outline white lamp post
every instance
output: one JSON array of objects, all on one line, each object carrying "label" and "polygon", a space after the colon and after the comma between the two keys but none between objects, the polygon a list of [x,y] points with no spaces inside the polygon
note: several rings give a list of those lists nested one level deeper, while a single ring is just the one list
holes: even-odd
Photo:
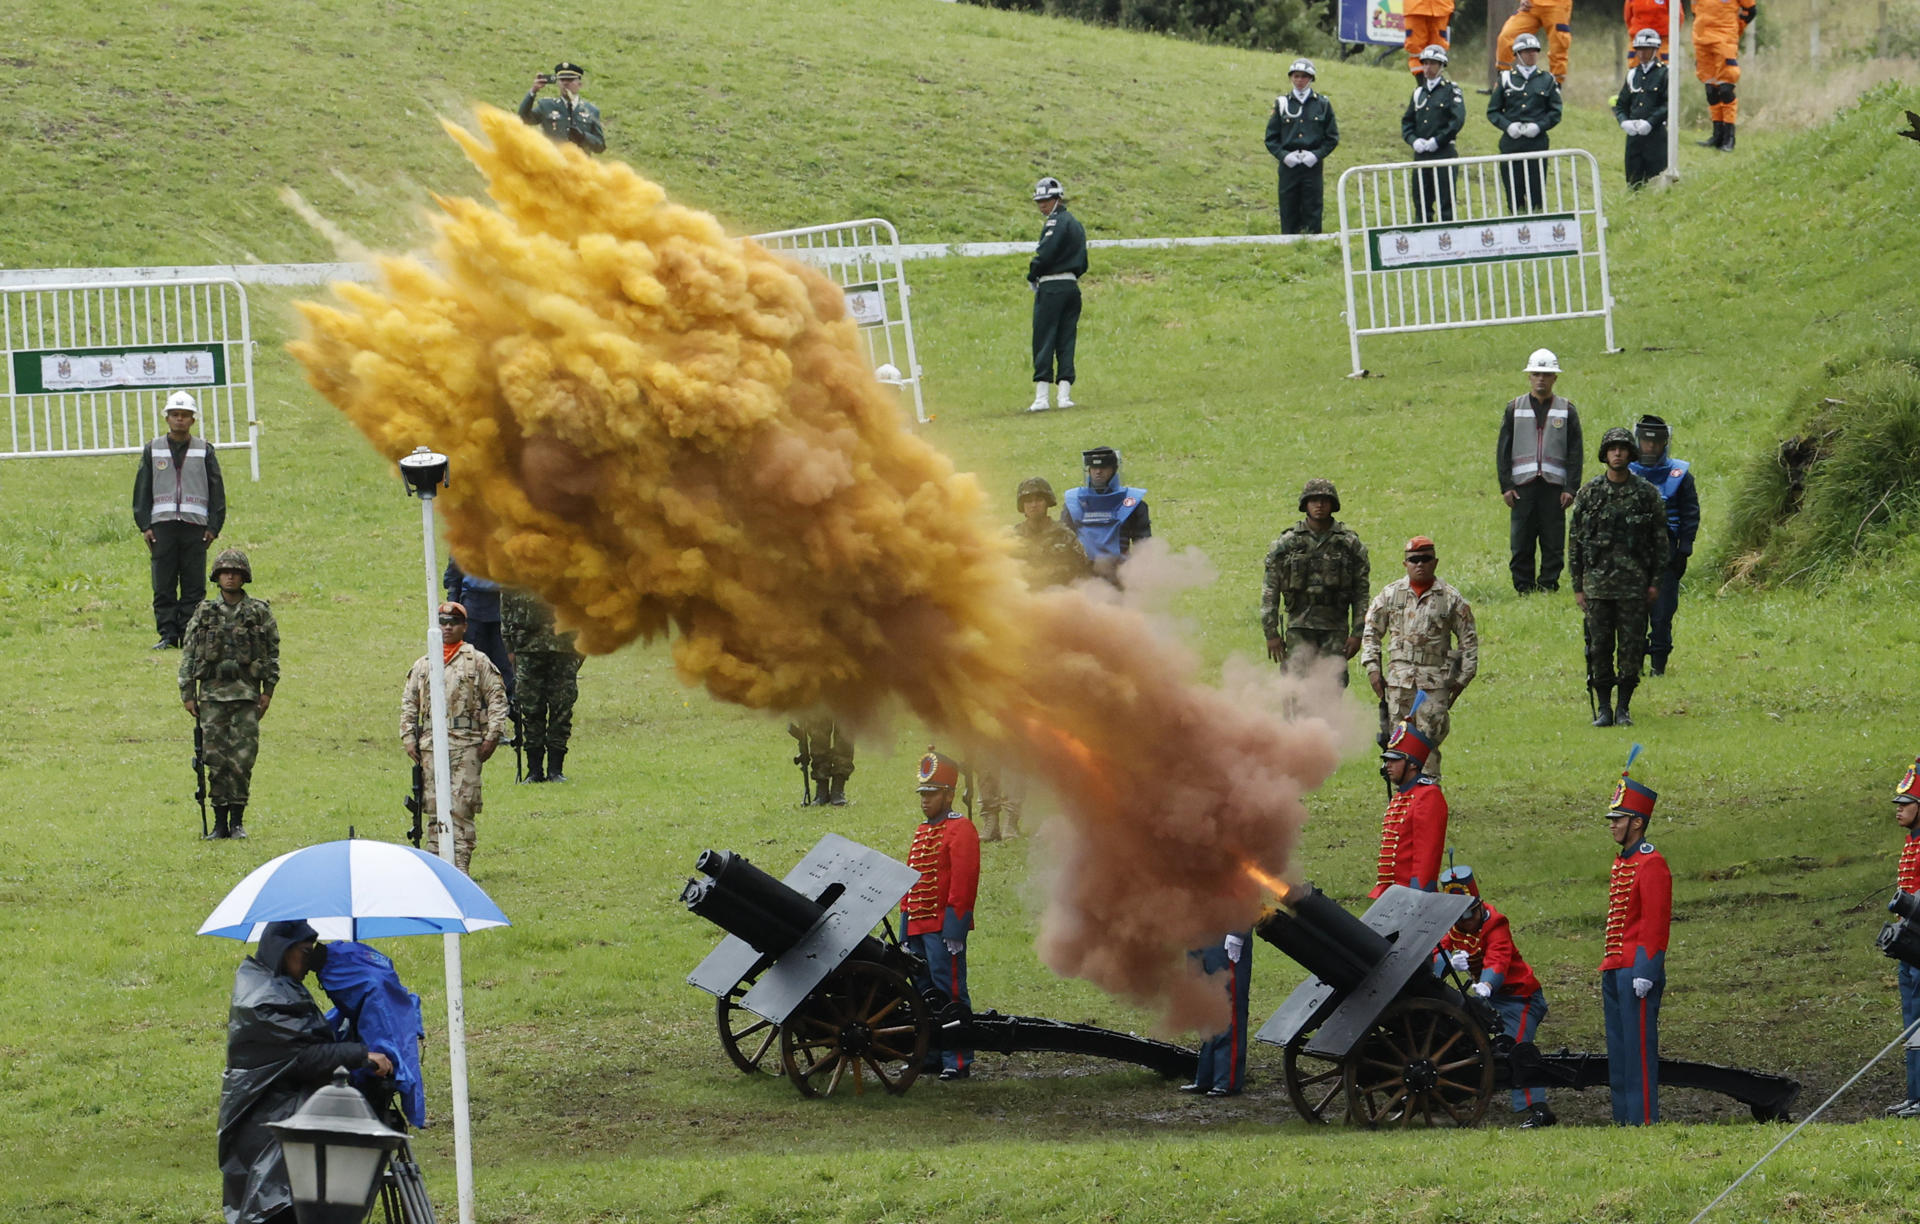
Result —
[{"label": "white lamp post", "polygon": [[343,1067],[335,1069],[332,1084],[315,1092],[290,1119],[267,1124],[279,1138],[287,1167],[295,1215],[300,1224],[362,1224],[372,1205],[391,1154],[404,1139],[403,1134],[379,1122],[361,1093],[348,1086],[348,1071]]}]

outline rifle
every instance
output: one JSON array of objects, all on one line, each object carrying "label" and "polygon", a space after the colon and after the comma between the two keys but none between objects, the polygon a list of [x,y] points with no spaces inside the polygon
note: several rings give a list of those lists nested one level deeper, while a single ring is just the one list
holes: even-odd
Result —
[{"label": "rifle", "polygon": [[403,801],[403,808],[411,814],[412,820],[407,836],[414,848],[421,847],[423,835],[424,787],[424,768],[419,756],[421,744],[421,724],[416,720],[413,742],[415,757],[412,768],[410,792]]},{"label": "rifle", "polygon": [[510,742],[514,749],[516,772],[516,783],[523,781],[523,730],[522,717],[515,699],[509,695],[508,702],[508,713],[510,722],[513,728],[513,735]]},{"label": "rifle", "polygon": [[1598,709],[1595,688],[1593,642],[1589,620],[1583,612],[1582,618],[1583,632],[1583,644],[1586,666],[1586,693],[1588,697],[1590,709],[1590,718],[1598,720]]},{"label": "rifle", "polygon": [[198,803],[202,822],[203,840],[207,839],[210,835],[207,822],[207,799],[208,793],[205,761],[203,723],[196,712],[194,730],[194,751],[192,759],[192,765],[196,779],[195,797]]},{"label": "rifle", "polygon": [[[1376,742],[1382,753],[1386,750],[1390,737],[1390,713],[1387,701],[1382,697],[1378,703],[1378,726]],[[1383,764],[1380,772],[1386,785],[1388,801],[1391,802],[1394,791],[1394,785]]]},{"label": "rifle", "polygon": [[812,761],[810,736],[797,724],[789,722],[787,732],[796,739],[799,751],[793,758],[793,762],[800,767],[803,786],[803,806],[811,806],[814,802],[814,796],[811,784],[811,769]]}]

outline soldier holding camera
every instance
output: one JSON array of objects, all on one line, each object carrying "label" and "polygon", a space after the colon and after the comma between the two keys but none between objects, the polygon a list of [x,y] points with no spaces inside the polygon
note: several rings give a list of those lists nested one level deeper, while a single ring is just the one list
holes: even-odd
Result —
[{"label": "soldier holding camera", "polygon": [[[1894,796],[1895,821],[1906,833],[1897,871],[1896,887],[1899,892],[1911,895],[1920,893],[1920,758],[1906,770]],[[1897,1117],[1920,1118],[1920,1050],[1910,1045],[1905,1051],[1906,1081],[1905,1099],[1888,1107],[1886,1114]],[[1903,1028],[1913,1026],[1920,1018],[1920,968],[1902,959],[1898,967],[1897,979],[1901,1004]]]},{"label": "soldier holding camera", "polygon": [[[571,62],[558,63],[551,74],[539,74],[518,108],[519,118],[528,125],[540,127],[550,139],[559,144],[572,143],[593,154],[604,152],[606,144],[599,112],[595,106],[579,97],[584,70]],[[542,99],[537,96],[549,85],[558,85],[559,98]]]}]

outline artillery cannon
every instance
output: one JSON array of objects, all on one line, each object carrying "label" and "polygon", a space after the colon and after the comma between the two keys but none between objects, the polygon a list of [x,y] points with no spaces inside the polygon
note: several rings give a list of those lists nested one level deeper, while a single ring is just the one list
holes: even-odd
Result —
[{"label": "artillery cannon", "polygon": [[[727,931],[727,936],[688,977],[689,983],[715,996],[719,1039],[730,1060],[745,1074],[784,1073],[804,1096],[828,1096],[850,1081],[857,1095],[870,1077],[889,1093],[904,1093],[928,1063],[946,1049],[1084,1054],[1143,1065],[1163,1075],[1193,1077],[1198,1055],[1190,1049],[1091,1026],[991,1012],[972,1013],[940,991],[916,989],[924,964],[900,945],[884,922],[920,875],[916,870],[845,838],[828,833],[782,882],[733,852],[703,851],[680,898],[689,910]],[[778,1071],[768,1064],[778,1044]],[[877,925],[887,933],[884,940],[871,934]]]},{"label": "artillery cannon", "polygon": [[[1468,1127],[1481,1121],[1496,1091],[1530,1087],[1583,1089],[1608,1085],[1607,1056],[1564,1050],[1544,1054],[1530,1042],[1513,1042],[1490,1007],[1467,993],[1457,975],[1435,976],[1432,968],[1440,940],[1473,902],[1470,896],[1390,887],[1360,919],[1310,885],[1294,890],[1253,928],[1310,973],[1255,1036],[1282,1049],[1284,1082],[1295,1111],[1308,1122],[1327,1123],[1342,1118],[1372,1126],[1447,1123]],[[1800,1085],[1780,1075],[1662,1057],[1659,1066],[1662,1086],[1700,1088],[1746,1103],[1757,1121],[1785,1120]]]}]

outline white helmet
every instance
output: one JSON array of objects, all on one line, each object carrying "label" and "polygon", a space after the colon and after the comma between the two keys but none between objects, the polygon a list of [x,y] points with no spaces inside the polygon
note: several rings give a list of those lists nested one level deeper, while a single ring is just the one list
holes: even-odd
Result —
[{"label": "white helmet", "polygon": [[897,384],[902,382],[901,374],[898,368],[890,363],[884,363],[874,369],[875,378],[880,382]]},{"label": "white helmet", "polygon": [[1533,33],[1523,33],[1514,40],[1512,49],[1515,54],[1527,50],[1538,51],[1542,48],[1539,40]]},{"label": "white helmet", "polygon": [[1304,73],[1317,80],[1317,72],[1311,60],[1304,58],[1299,58],[1292,62],[1288,70],[1289,75],[1296,73]]},{"label": "white helmet", "polygon": [[1438,44],[1428,44],[1420,53],[1418,58],[1422,62],[1436,62],[1444,66],[1450,61],[1446,49]]},{"label": "white helmet", "polygon": [[1559,374],[1561,371],[1557,356],[1550,350],[1543,348],[1534,351],[1530,356],[1524,372],[1531,373],[1539,372]]},{"label": "white helmet", "polygon": [[1038,180],[1034,188],[1032,198],[1037,202],[1049,199],[1058,199],[1063,198],[1064,192],[1062,185],[1059,180],[1049,175]]},{"label": "white helmet", "polygon": [[167,400],[164,411],[168,413],[182,411],[197,415],[197,402],[191,394],[183,390],[174,392]]},{"label": "white helmet", "polygon": [[1658,48],[1662,41],[1661,36],[1657,31],[1651,28],[1646,28],[1638,31],[1633,37],[1632,44],[1633,48]]}]

